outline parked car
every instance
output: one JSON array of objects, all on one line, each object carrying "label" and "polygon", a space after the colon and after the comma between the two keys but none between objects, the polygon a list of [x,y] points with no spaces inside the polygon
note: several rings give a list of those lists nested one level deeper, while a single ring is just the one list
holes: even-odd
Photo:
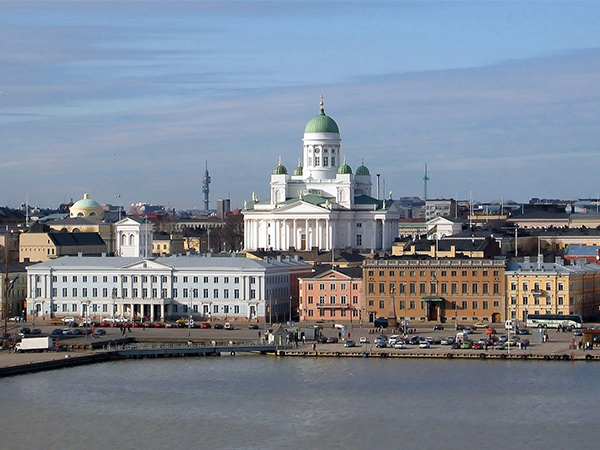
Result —
[{"label": "parked car", "polygon": [[477,329],[482,328],[488,328],[489,326],[490,325],[483,322],[476,322],[474,325]]},{"label": "parked car", "polygon": [[62,321],[64,324],[75,322],[75,318],[73,317],[64,317],[63,316]]},{"label": "parked car", "polygon": [[253,330],[257,330],[259,329],[259,325],[255,324],[250,324],[249,323],[248,328]]},{"label": "parked car", "polygon": [[478,350],[484,349],[484,344],[480,342],[476,342],[478,343],[474,343],[472,346],[473,349]]},{"label": "parked car", "polygon": [[166,324],[161,322],[157,322],[154,324],[154,328],[165,328],[166,326]]},{"label": "parked car", "polygon": [[494,346],[494,349],[499,350],[504,350],[506,348],[504,344],[505,343],[500,342],[498,343]]},{"label": "parked car", "polygon": [[368,338],[364,336],[362,337],[360,337],[359,341],[361,344],[365,344],[370,342]]},{"label": "parked car", "polygon": [[419,336],[417,335],[413,335],[408,342],[409,344],[413,345],[417,345],[421,342]]},{"label": "parked car", "polygon": [[216,329],[222,329],[224,328],[223,324],[217,323],[215,324],[214,324],[213,328]]},{"label": "parked car", "polygon": [[473,345],[472,341],[468,340],[465,340],[462,344],[462,348],[465,349],[471,349]]},{"label": "parked car", "polygon": [[111,327],[111,323],[109,322],[104,321],[99,324],[99,327]]},{"label": "parked car", "polygon": [[106,330],[102,328],[98,328],[100,329],[96,329],[92,336],[97,338],[101,336],[106,334]]},{"label": "parked car", "polygon": [[331,337],[327,338],[327,343],[338,343],[338,338],[336,337]]},{"label": "parked car", "polygon": [[29,334],[31,333],[31,329],[28,327],[23,327],[19,329],[19,334]]},{"label": "parked car", "polygon": [[530,333],[528,329],[526,328],[521,328],[518,330],[518,334],[521,335],[529,335]]},{"label": "parked car", "polygon": [[63,334],[63,330],[58,328],[51,330],[50,336],[51,335],[61,335]]},{"label": "parked car", "polygon": [[379,348],[386,348],[387,346],[387,342],[382,340],[376,342],[376,347]]},{"label": "parked car", "polygon": [[211,328],[211,324],[207,322],[204,322],[203,324],[202,322],[201,329],[209,329]]},{"label": "parked car", "polygon": [[473,328],[469,327],[465,327],[463,330],[463,333],[466,334],[472,334],[474,332]]},{"label": "parked car", "polygon": [[437,325],[434,325],[433,329],[436,330],[444,330],[444,326],[439,324],[435,324]]},{"label": "parked car", "polygon": [[446,337],[448,338],[444,338],[440,341],[441,345],[450,345],[454,343],[454,337]]},{"label": "parked car", "polygon": [[431,345],[427,340],[420,342],[419,347],[420,348],[424,349],[426,348],[430,348],[431,346]]},{"label": "parked car", "polygon": [[406,343],[402,341],[399,341],[395,343],[394,346],[395,349],[407,349],[407,347]]},{"label": "parked car", "polygon": [[344,347],[355,347],[356,345],[355,341],[351,340],[347,340],[344,344]]},{"label": "parked car", "polygon": [[228,322],[224,324],[224,329],[229,330],[234,330],[235,328],[233,324]]},{"label": "parked car", "polygon": [[[319,343],[323,344],[328,342],[328,338],[325,336],[320,336],[318,340]],[[216,326],[215,327],[216,329]]]},{"label": "parked car", "polygon": [[458,342],[454,342],[451,344],[451,348],[454,349],[458,349],[462,348],[461,345],[462,344]]},{"label": "parked car", "polygon": [[381,318],[376,318],[374,321],[374,327],[379,328],[387,328],[388,326],[388,320],[387,318],[379,317]]}]

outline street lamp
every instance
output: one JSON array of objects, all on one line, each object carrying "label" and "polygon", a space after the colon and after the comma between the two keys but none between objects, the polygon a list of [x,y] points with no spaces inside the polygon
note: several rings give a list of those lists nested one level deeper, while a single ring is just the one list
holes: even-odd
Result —
[{"label": "street lamp", "polygon": [[192,299],[191,290],[188,291],[189,304],[188,308],[189,308],[188,314],[189,312],[188,319],[188,337],[191,337],[191,327],[193,318],[192,311]]},{"label": "street lamp", "polygon": [[404,309],[403,328],[403,332],[404,336],[407,336],[407,327],[408,323],[407,318],[407,307],[406,302],[407,304],[407,295],[406,291],[407,285],[406,283],[402,283],[402,287],[404,295]]}]

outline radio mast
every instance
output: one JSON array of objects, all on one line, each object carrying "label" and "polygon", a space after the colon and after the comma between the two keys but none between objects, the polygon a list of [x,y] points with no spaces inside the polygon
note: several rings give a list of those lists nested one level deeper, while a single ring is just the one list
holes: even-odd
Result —
[{"label": "radio mast", "polygon": [[428,176],[427,164],[425,164],[425,173],[423,178],[422,178],[424,186],[424,200],[427,200],[428,198],[428,182],[430,179]]},{"label": "radio mast", "polygon": [[208,216],[209,210],[209,194],[210,190],[209,185],[211,181],[211,178],[209,174],[207,163],[207,160],[206,162],[206,167],[203,179],[203,185],[202,190],[204,197],[204,206],[205,212]]}]

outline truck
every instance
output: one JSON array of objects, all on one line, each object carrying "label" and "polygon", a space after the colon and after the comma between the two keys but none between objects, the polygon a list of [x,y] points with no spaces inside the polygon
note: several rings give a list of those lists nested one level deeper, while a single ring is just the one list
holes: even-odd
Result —
[{"label": "truck", "polygon": [[31,351],[41,352],[49,350],[53,348],[53,339],[49,336],[44,337],[39,337],[23,338],[20,342],[16,343],[15,348],[15,353]]}]

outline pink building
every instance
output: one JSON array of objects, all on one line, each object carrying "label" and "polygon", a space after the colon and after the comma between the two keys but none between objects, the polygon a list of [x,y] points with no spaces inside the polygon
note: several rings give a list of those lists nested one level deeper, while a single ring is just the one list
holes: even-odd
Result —
[{"label": "pink building", "polygon": [[341,323],[350,323],[361,324],[364,319],[364,299],[362,285],[362,268],[358,267],[338,268],[332,269],[328,267],[317,268],[315,273],[308,277],[299,278],[300,300],[299,312],[301,322],[314,322],[319,321]]}]

